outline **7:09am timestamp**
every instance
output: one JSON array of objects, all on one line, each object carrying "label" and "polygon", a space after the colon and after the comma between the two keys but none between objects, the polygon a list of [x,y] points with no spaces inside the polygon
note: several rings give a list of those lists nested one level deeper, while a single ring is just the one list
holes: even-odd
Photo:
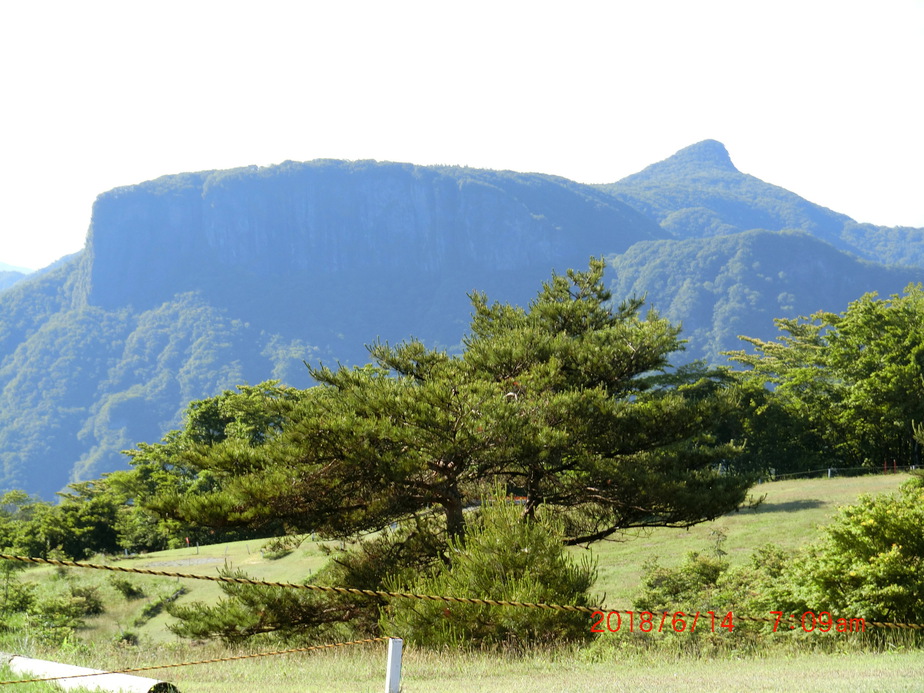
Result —
[{"label": "7:09am timestamp", "polygon": [[866,631],[864,618],[834,618],[830,612],[824,611],[820,612],[806,611],[801,614],[788,614],[778,611],[770,611],[770,615],[774,616],[773,632],[780,630],[795,630],[799,628],[807,633],[816,631],[824,632],[853,633]]}]

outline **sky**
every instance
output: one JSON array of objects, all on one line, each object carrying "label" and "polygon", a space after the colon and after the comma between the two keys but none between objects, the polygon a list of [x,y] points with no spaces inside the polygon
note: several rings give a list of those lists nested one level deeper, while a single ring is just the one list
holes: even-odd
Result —
[{"label": "sky", "polygon": [[738,169],[865,223],[924,227],[924,0],[623,0],[554,2],[499,0],[353,1],[123,0],[0,2],[0,262],[35,270],[83,247],[97,194],[172,173],[325,158],[443,164],[555,174],[585,183],[613,183],[700,140],[723,141]]}]

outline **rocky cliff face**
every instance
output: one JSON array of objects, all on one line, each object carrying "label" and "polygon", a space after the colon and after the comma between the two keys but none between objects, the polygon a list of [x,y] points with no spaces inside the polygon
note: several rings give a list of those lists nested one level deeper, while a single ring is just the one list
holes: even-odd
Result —
[{"label": "rocky cliff face", "polygon": [[128,304],[145,309],[185,289],[225,293],[228,285],[270,280],[285,285],[324,288],[324,294],[350,293],[355,284],[398,279],[412,273],[423,281],[444,281],[447,276],[471,277],[470,290],[479,286],[476,276],[541,271],[586,265],[589,255],[621,251],[634,241],[666,237],[656,224],[614,199],[591,188],[553,177],[452,168],[424,168],[407,165],[321,161],[173,176],[100,195],[94,208],[87,266],[87,303],[112,308]]}]

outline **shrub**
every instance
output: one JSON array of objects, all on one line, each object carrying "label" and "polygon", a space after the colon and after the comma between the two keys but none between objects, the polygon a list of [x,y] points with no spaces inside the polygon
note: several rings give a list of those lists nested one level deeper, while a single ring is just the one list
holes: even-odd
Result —
[{"label": "shrub", "polygon": [[139,586],[133,581],[127,578],[115,575],[109,576],[109,582],[112,587],[122,594],[125,599],[130,601],[142,598],[147,595],[143,588]]},{"label": "shrub", "polygon": [[[589,592],[596,578],[596,566],[587,559],[577,565],[565,552],[562,540],[562,527],[546,516],[526,523],[517,505],[496,497],[471,524],[465,541],[452,541],[449,546],[449,563],[441,563],[408,583],[392,582],[389,589],[427,594],[515,601],[541,602],[592,606]],[[590,637],[590,613],[566,612],[401,599],[391,602],[382,617],[382,630],[400,634],[410,642],[431,647],[467,645],[472,646],[508,645],[516,647],[537,644],[584,640]]]},{"label": "shrub", "polygon": [[288,555],[298,548],[304,541],[304,535],[284,535],[282,536],[273,538],[266,542],[261,548],[261,554],[265,559],[274,560],[280,559]]},{"label": "shrub", "polygon": [[99,592],[99,587],[91,585],[71,585],[69,590],[73,605],[74,610],[81,616],[93,616],[102,614],[105,610],[104,604]]},{"label": "shrub", "polygon": [[702,555],[696,552],[689,552],[681,565],[676,568],[667,568],[660,565],[656,559],[649,560],[643,565],[644,575],[641,585],[641,591],[634,600],[634,608],[655,613],[670,612],[681,610],[686,612],[707,611],[715,607],[715,590],[720,577],[728,568],[727,561]]},{"label": "shrub", "polygon": [[[677,568],[662,568],[655,559],[644,564],[647,574],[643,577],[640,591],[634,602],[634,608],[658,614],[666,612],[672,616],[671,625],[659,635],[657,647],[669,644],[689,652],[704,653],[730,650],[741,651],[759,646],[765,635],[772,631],[773,622],[750,621],[739,616],[753,616],[771,618],[770,611],[790,608],[781,606],[789,598],[784,576],[788,567],[787,555],[777,546],[769,544],[754,550],[747,565],[731,567],[720,555],[724,554],[717,545],[714,557],[691,552]],[[690,617],[676,632],[673,617],[678,616],[677,611]],[[707,626],[691,631],[692,617],[698,612],[697,621]],[[786,637],[782,632],[775,639]],[[734,616],[726,620],[730,612]]]},{"label": "shrub", "polygon": [[794,602],[804,610],[829,611],[837,615],[875,620],[906,622],[924,622],[924,520],[924,486],[918,478],[904,484],[899,495],[861,496],[857,504],[843,508],[831,524],[824,529],[824,538],[795,564],[788,577]]},{"label": "shrub", "polygon": [[184,587],[180,587],[171,593],[162,595],[148,603],[142,608],[141,612],[134,622],[134,626],[140,626],[159,615],[166,608],[188,592],[188,588]]},{"label": "shrub", "polygon": [[115,644],[125,647],[133,647],[138,646],[140,641],[137,633],[130,631],[123,631],[116,637]]},{"label": "shrub", "polygon": [[23,612],[28,611],[35,599],[35,585],[23,583],[16,577],[16,573],[22,571],[26,566],[10,561],[0,561],[0,614]]}]

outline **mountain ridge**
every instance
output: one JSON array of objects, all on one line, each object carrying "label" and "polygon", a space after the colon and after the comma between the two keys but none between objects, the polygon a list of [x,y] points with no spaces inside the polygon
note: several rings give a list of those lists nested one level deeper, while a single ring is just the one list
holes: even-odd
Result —
[{"label": "mountain ridge", "polygon": [[924,230],[905,227],[885,227],[859,223],[847,216],[811,202],[792,192],[741,172],[735,167],[724,145],[714,140],[704,140],[619,181],[596,186],[651,217],[675,238],[707,237],[732,234],[757,229],[776,231],[802,230],[830,243],[839,249],[865,259],[890,264],[924,265]]},{"label": "mountain ridge", "polygon": [[[363,344],[419,337],[432,346],[457,350],[469,322],[469,292],[484,291],[490,299],[524,305],[551,273],[586,266],[589,256],[608,256],[608,279],[616,300],[641,293],[665,315],[684,324],[684,336],[692,340],[686,356],[718,361],[722,350],[737,347],[737,330],[765,339],[773,336],[772,318],[803,309],[841,310],[869,289],[895,294],[909,281],[924,281],[924,257],[913,242],[924,230],[864,226],[737,170],[723,144],[707,139],[614,184],[592,187],[554,176],[442,166],[329,160],[178,174],[105,192],[97,199],[85,249],[0,291],[0,489],[18,487],[49,496],[70,481],[89,479],[126,464],[119,451],[158,438],[178,424],[187,402],[274,377],[299,388],[312,385],[302,361],[361,365],[368,357]],[[912,268],[891,268],[860,259],[851,247],[877,257],[902,257]]]}]

